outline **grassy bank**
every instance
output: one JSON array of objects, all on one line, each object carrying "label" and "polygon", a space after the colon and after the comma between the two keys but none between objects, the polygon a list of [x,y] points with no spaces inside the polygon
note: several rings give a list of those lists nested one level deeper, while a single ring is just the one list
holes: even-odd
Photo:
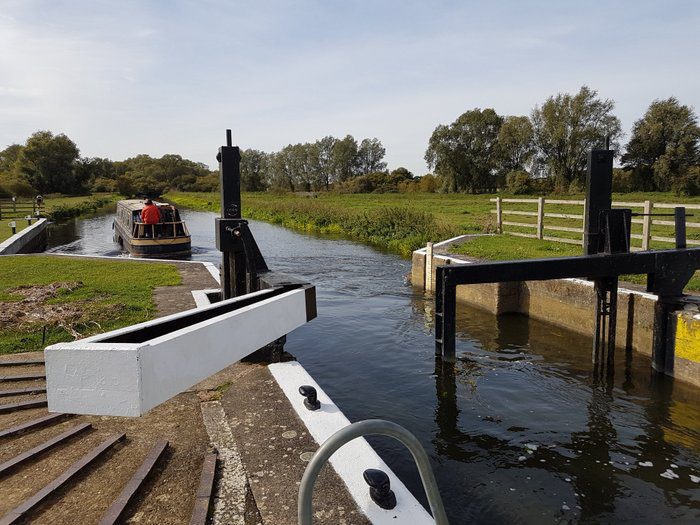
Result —
[{"label": "grassy bank", "polygon": [[48,196],[45,200],[45,214],[52,220],[58,220],[76,217],[93,213],[110,204],[117,202],[121,197],[116,194],[96,194],[88,196]]},{"label": "grassy bank", "polygon": [[[0,283],[0,354],[38,350],[47,345],[111,330],[147,320],[153,317],[155,310],[152,294],[154,287],[180,284],[180,276],[174,265],[153,263],[95,260],[54,256],[0,256],[0,275],[4,276]],[[45,341],[42,346],[43,330],[46,329]]]},{"label": "grassy bank", "polygon": [[[352,239],[397,252],[407,256],[416,248],[431,240],[451,237],[459,231],[458,227],[449,223],[440,213],[430,213],[431,204],[416,206],[408,199],[392,199],[387,195],[378,196],[374,195],[323,195],[316,198],[302,197],[290,194],[258,194],[250,193],[243,196],[243,215],[248,218],[261,220],[298,230],[342,234]],[[172,192],[164,196],[182,207],[219,212],[219,195],[212,193],[180,193]],[[482,226],[474,224],[468,227],[474,230],[480,230]]]},{"label": "grassy bank", "polygon": [[26,220],[22,219],[9,219],[0,221],[0,243],[6,240],[13,235],[12,230],[10,226],[10,222],[14,220],[16,224],[16,232],[18,233],[22,230],[28,226]]},{"label": "grassy bank", "polygon": [[[391,249],[406,256],[414,249],[425,245],[426,241],[437,241],[465,233],[493,233],[495,229],[494,203],[489,202],[495,195],[435,194],[349,194],[321,193],[314,197],[290,194],[246,193],[242,196],[244,216],[286,226],[297,230],[340,233],[354,239]],[[494,235],[473,240],[455,249],[458,253],[481,259],[500,260],[570,256],[582,254],[582,247],[563,243],[504,235]],[[219,195],[215,193],[194,193],[172,192],[164,196],[181,206],[208,211],[219,212]],[[613,200],[619,202],[667,202],[700,203],[700,198],[679,198],[671,193],[634,193],[630,194],[613,194]],[[554,212],[582,214],[581,207],[563,205]],[[700,290],[700,276],[695,276],[688,285],[687,290]],[[628,276],[626,280],[641,284],[645,282],[644,276]],[[509,209],[529,210],[533,204],[511,205]],[[568,200],[581,200],[584,195],[572,195],[561,198]],[[518,215],[519,222],[531,222],[534,218]],[[651,243],[654,248],[669,248],[666,243]],[[580,227],[580,223],[567,223],[564,218],[561,225]],[[641,233],[641,225],[634,224],[632,233]],[[658,234],[673,236],[672,232],[662,229]],[[689,229],[688,238],[700,235]]]}]

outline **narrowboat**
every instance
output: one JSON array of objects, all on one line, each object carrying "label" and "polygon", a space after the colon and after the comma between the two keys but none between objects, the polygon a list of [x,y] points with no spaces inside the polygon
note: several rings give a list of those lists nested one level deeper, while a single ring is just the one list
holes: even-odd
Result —
[{"label": "narrowboat", "polygon": [[160,222],[156,224],[145,224],[141,219],[141,212],[145,205],[144,201],[136,199],[118,201],[117,205],[116,216],[113,223],[114,235],[114,241],[133,256],[140,257],[177,257],[186,256],[191,253],[191,236],[176,207],[170,204],[153,201],[160,213]]}]

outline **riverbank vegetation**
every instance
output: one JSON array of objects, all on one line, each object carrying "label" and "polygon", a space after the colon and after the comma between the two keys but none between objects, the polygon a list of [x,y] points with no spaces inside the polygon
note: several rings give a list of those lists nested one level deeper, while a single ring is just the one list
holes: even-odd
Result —
[{"label": "riverbank vegetation", "polygon": [[141,322],[154,317],[155,309],[152,295],[154,287],[180,284],[180,275],[175,266],[169,264],[128,261],[112,261],[54,256],[5,256],[0,258],[0,317],[0,354],[39,350],[50,344],[71,340]]},{"label": "riverbank vegetation", "polygon": [[44,199],[44,212],[47,217],[52,220],[58,220],[71,218],[95,213],[107,205],[115,203],[122,197],[117,194],[101,193],[85,196],[72,196],[50,195]]}]

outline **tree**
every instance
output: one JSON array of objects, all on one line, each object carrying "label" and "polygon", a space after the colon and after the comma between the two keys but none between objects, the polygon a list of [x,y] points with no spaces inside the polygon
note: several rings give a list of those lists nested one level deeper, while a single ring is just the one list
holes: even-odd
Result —
[{"label": "tree", "polygon": [[447,184],[448,191],[466,191],[475,192],[494,187],[494,173],[496,165],[495,149],[498,135],[503,120],[491,107],[483,110],[478,108],[464,113],[449,126],[439,125],[431,135],[425,157],[426,162],[436,175],[443,177]]},{"label": "tree", "polygon": [[332,164],[334,175],[334,181],[342,182],[357,175],[357,162],[358,146],[356,141],[352,135],[347,135],[344,139],[338,140],[333,144],[332,153]]},{"label": "tree", "polygon": [[270,162],[268,154],[262,151],[253,149],[246,149],[241,152],[240,172],[241,178],[241,189],[244,191],[264,191],[267,187],[266,179],[268,174]]},{"label": "tree", "polygon": [[500,128],[497,140],[497,152],[499,164],[499,172],[505,174],[516,171],[526,171],[526,167],[535,152],[533,137],[534,132],[530,119],[526,116],[507,116]]},{"label": "tree", "polygon": [[691,108],[682,104],[674,97],[664,100],[654,100],[643,117],[635,122],[631,138],[626,147],[626,153],[622,157],[622,161],[626,168],[632,169],[636,175],[652,179],[654,189],[666,191],[672,188],[677,188],[681,181],[687,179],[693,166],[700,164],[700,130],[697,117]]},{"label": "tree", "polygon": [[542,106],[535,107],[531,116],[534,133],[534,143],[541,162],[545,163],[550,173],[554,176],[559,190],[568,189],[569,185],[575,181],[580,183],[584,181],[588,152],[594,148],[603,148],[605,141],[605,135],[609,135],[614,148],[619,147],[617,140],[621,133],[621,125],[619,119],[611,113],[615,104],[611,99],[601,100],[597,98],[597,92],[584,85],[576,95],[561,94],[548,98]]},{"label": "tree", "polygon": [[75,143],[63,134],[54,135],[49,131],[38,131],[29,137],[25,145],[14,164],[14,171],[41,193],[52,193],[56,192],[69,194],[81,192],[85,189],[77,185],[74,173],[74,165],[79,156],[79,150]]},{"label": "tree", "polygon": [[81,158],[76,161],[74,167],[74,172],[76,185],[84,190],[89,188],[93,191],[114,191],[116,188],[116,171],[113,162],[105,158],[93,157],[95,158]]},{"label": "tree", "polygon": [[357,153],[357,162],[359,174],[366,174],[380,172],[385,170],[387,165],[383,160],[386,151],[381,142],[376,138],[370,139],[366,138],[362,140]]},{"label": "tree", "polygon": [[19,144],[12,144],[0,152],[0,173],[8,173],[12,171],[15,163],[17,160],[23,148],[23,146]]},{"label": "tree", "polygon": [[331,136],[327,136],[315,142],[318,155],[317,163],[319,186],[324,186],[327,191],[329,190],[330,184],[333,180],[333,150],[336,143],[337,139]]}]

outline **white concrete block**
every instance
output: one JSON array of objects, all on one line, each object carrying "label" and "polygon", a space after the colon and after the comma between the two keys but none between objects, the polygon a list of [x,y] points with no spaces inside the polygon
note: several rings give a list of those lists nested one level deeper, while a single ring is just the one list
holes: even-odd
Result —
[{"label": "white concrete block", "polygon": [[115,343],[108,340],[173,320],[184,319],[191,313],[215,310],[221,306],[239,300],[233,299],[103,334],[96,335],[77,342],[52,345],[45,349],[48,407],[51,412],[121,416],[138,416],[215,373],[306,323],[306,294],[302,288],[280,294],[230,312],[219,315],[146,341],[131,343]]}]

